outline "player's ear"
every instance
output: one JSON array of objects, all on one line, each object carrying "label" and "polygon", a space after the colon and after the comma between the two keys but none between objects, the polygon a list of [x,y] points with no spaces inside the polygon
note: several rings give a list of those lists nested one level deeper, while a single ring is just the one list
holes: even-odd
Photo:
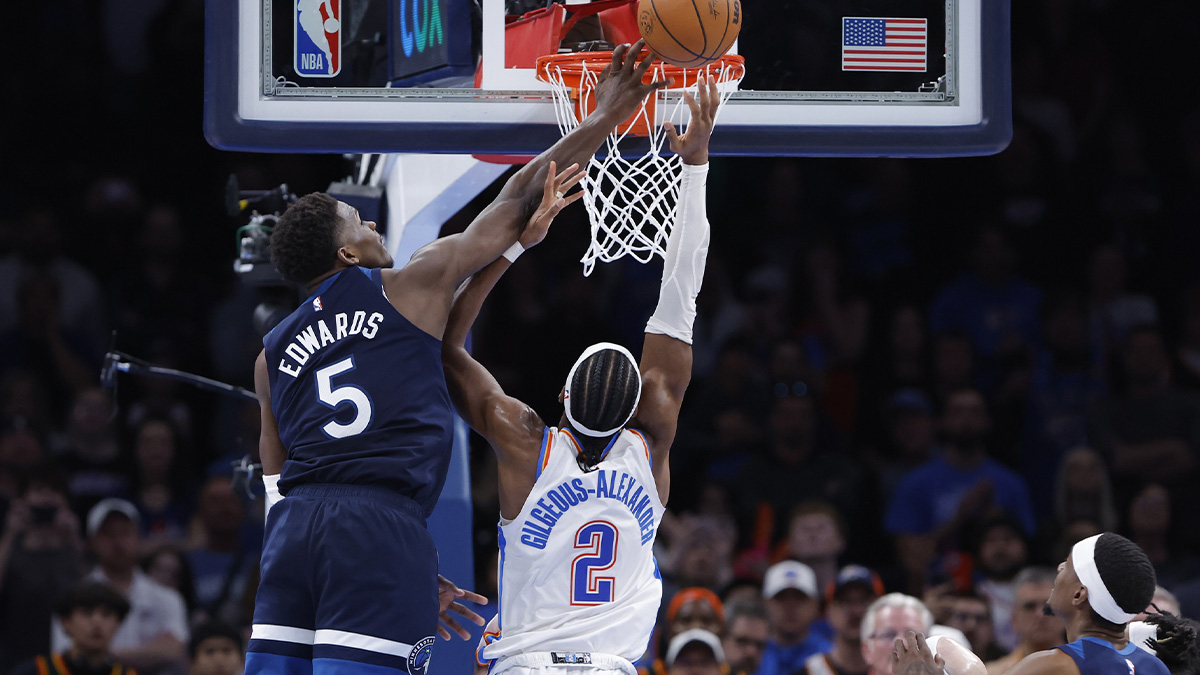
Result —
[{"label": "player's ear", "polygon": [[1077,589],[1072,598],[1072,606],[1079,607],[1086,606],[1088,603],[1088,592],[1086,587],[1080,585]]},{"label": "player's ear", "polygon": [[349,246],[342,246],[337,251],[337,256],[340,262],[348,266],[358,266],[359,262],[360,262],[356,252]]}]

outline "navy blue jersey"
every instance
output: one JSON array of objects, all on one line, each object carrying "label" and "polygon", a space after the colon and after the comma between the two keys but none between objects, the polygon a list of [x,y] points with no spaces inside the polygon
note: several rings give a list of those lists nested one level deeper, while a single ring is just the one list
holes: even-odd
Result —
[{"label": "navy blue jersey", "polygon": [[381,271],[356,268],[341,272],[322,283],[315,293],[264,338],[272,407],[287,456],[279,484],[282,494],[301,484],[373,485],[396,491],[418,502],[429,516],[443,487],[451,454],[453,414],[441,363],[441,341],[413,325],[390,304],[383,292]]},{"label": "navy blue jersey", "polygon": [[1082,675],[1169,675],[1169,670],[1158,658],[1130,643],[1118,651],[1111,642],[1091,637],[1085,637],[1070,643],[1056,647],[1073,659]]}]

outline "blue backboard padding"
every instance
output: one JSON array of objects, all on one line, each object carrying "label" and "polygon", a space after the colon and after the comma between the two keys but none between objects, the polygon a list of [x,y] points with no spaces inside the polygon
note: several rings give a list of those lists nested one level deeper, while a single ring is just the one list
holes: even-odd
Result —
[{"label": "blue backboard padding", "polygon": [[[241,119],[237,113],[237,0],[209,0],[206,4],[206,29],[204,137],[218,149],[269,152],[357,153],[375,152],[537,154],[561,137],[556,125],[466,123],[462,122],[427,124],[369,122],[278,122]],[[747,127],[716,127],[710,150],[715,155],[764,156],[863,156],[942,157],[993,154],[1005,149],[1012,137],[1010,26],[1010,0],[988,0],[982,4],[982,121],[976,125],[915,127],[799,127],[777,126]]]}]

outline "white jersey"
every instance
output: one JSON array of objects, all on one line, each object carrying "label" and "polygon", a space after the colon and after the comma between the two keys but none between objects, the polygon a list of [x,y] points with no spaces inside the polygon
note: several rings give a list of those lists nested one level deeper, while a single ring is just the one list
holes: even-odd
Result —
[{"label": "white jersey", "polygon": [[491,660],[538,652],[561,653],[554,658],[570,659],[576,653],[611,655],[633,662],[643,654],[654,626],[662,595],[661,579],[653,553],[654,539],[664,511],[653,476],[648,446],[641,432],[626,428],[619,433],[594,471],[584,472],[575,459],[581,448],[571,431],[549,427],[544,435],[536,482],[517,518],[500,522],[499,637],[483,646],[482,658]]}]

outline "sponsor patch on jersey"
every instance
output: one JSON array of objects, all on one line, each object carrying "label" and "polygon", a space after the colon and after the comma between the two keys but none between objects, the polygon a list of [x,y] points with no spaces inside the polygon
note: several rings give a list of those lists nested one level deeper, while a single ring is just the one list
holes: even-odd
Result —
[{"label": "sponsor patch on jersey", "polygon": [[413,646],[408,660],[409,672],[413,675],[425,675],[428,671],[429,664],[431,660],[433,648],[435,642],[433,637],[429,636],[420,640]]},{"label": "sponsor patch on jersey", "polygon": [[313,307],[315,311],[322,311],[323,307],[320,296],[317,296],[312,302]]},{"label": "sponsor patch on jersey", "polygon": [[586,665],[592,663],[591,653],[585,652],[551,652],[552,664],[565,664]]}]

